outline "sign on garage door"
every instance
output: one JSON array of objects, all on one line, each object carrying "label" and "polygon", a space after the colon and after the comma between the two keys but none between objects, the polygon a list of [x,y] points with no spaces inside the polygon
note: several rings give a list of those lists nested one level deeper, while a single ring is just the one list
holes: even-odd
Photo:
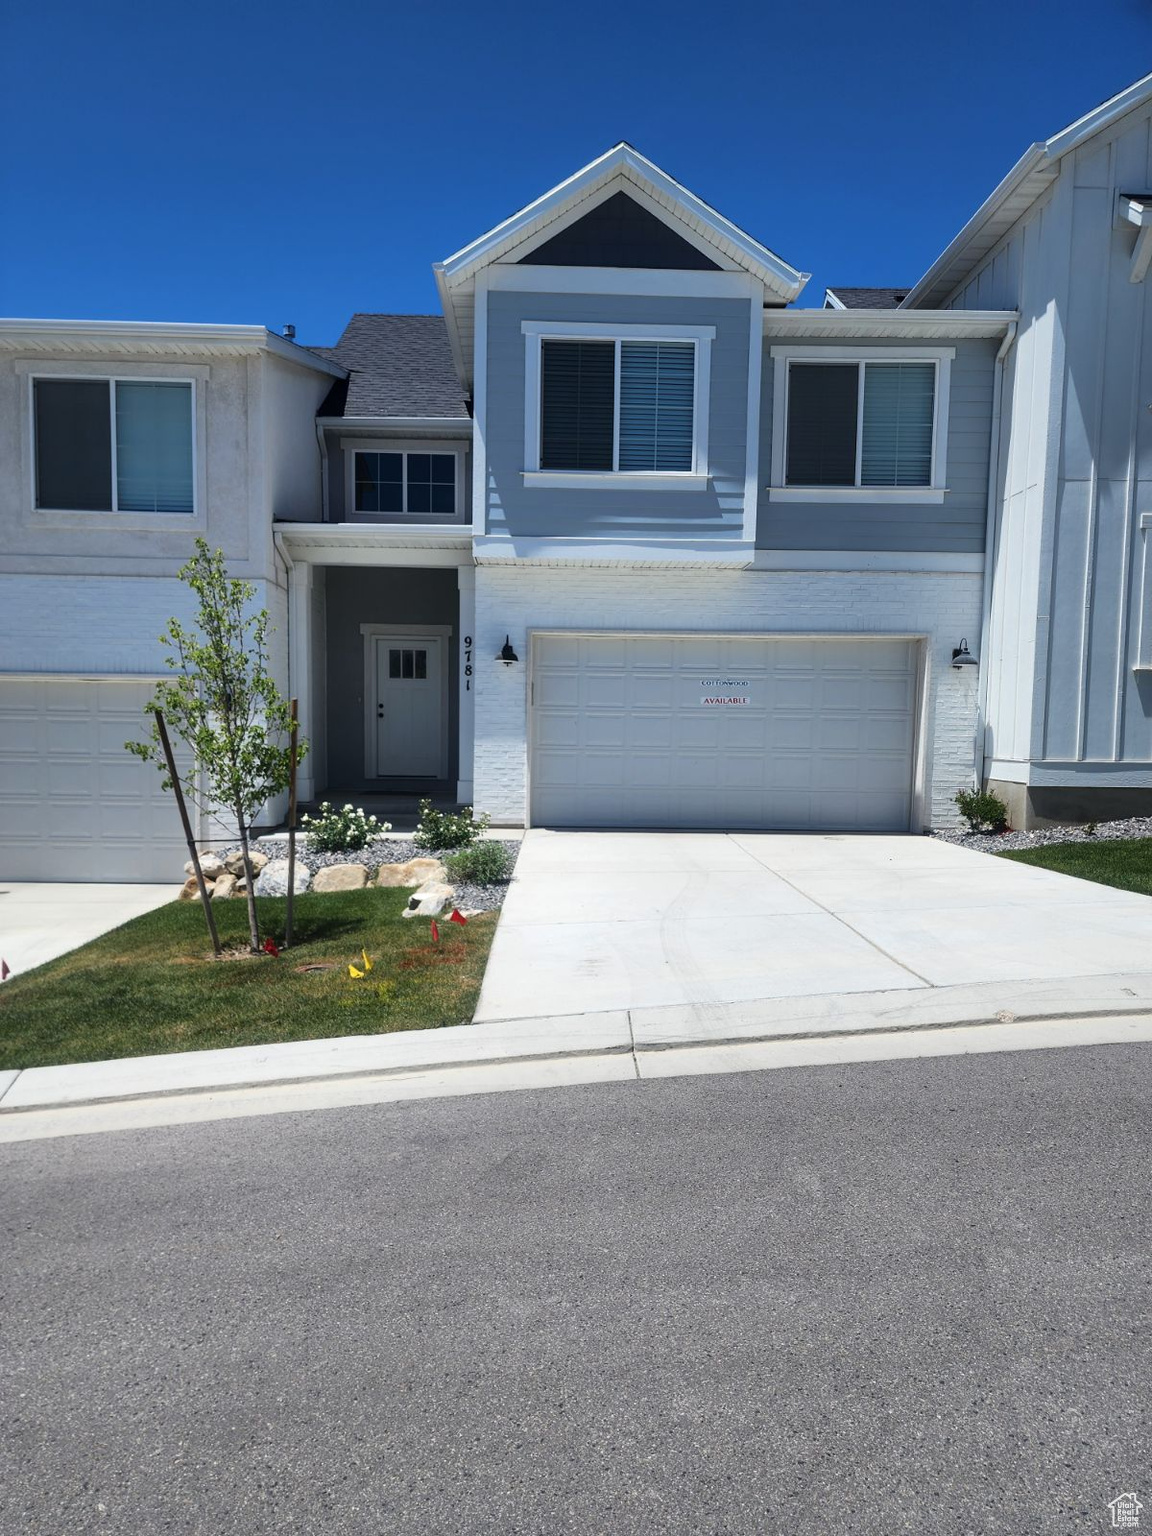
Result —
[{"label": "sign on garage door", "polygon": [[721,827],[903,831],[910,825],[917,693],[917,649],[915,641],[858,637],[831,639],[641,635],[538,634],[534,637],[531,748],[532,824],[546,826]]}]

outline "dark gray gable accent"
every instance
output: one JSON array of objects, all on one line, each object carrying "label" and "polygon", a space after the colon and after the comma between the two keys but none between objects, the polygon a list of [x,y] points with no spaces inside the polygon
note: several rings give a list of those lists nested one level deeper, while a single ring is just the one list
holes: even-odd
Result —
[{"label": "dark gray gable accent", "polygon": [[689,270],[721,270],[717,264],[623,191],[616,193],[521,259],[521,264]]}]

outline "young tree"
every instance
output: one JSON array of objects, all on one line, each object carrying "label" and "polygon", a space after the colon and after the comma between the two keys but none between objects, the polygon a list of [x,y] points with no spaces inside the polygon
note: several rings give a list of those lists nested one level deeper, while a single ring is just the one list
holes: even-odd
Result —
[{"label": "young tree", "polygon": [[[193,761],[189,777],[181,780],[186,795],[211,814],[226,810],[235,820],[243,857],[251,948],[258,953],[260,944],[249,843],[251,822],[268,799],[287,790],[290,777],[290,712],[267,668],[268,611],[252,609],[255,589],[251,583],[229,577],[221,550],[211,552],[204,538],[196,539],[196,554],[178,573],[199,601],[194,627],[188,628],[173,617],[160,641],[168,650],[165,660],[174,677],[159,683],[148,707],[151,729],[147,740],[125,743],[128,750],[160,768],[166,789],[172,788],[153,711],[160,708],[172,732],[184,742]],[[306,754],[307,742],[298,743],[298,761]]]}]

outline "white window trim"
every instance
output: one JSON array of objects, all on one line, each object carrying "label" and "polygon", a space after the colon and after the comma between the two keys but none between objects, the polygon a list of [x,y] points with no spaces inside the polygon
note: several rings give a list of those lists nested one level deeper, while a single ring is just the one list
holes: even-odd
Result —
[{"label": "white window trim", "polygon": [[[145,375],[110,373],[90,373],[69,370],[61,372],[37,371],[28,373],[28,399],[30,504],[33,515],[38,518],[89,519],[114,518],[119,526],[131,528],[133,519],[143,520],[141,526],[172,523],[172,519],[202,520],[197,378],[186,375]],[[120,509],[118,505],[118,475],[116,429],[116,387],[120,383],[174,384],[189,386],[192,457],[192,509],[187,512],[145,512],[138,509]],[[106,384],[108,392],[112,507],[91,509],[41,507],[38,503],[37,465],[37,428],[35,388],[37,381],[70,383],[75,382],[96,382]]]},{"label": "white window trim", "polygon": [[[391,526],[424,525],[453,526],[466,524],[464,486],[464,464],[466,445],[459,441],[446,441],[406,439],[340,438],[345,461],[345,499],[344,522],[359,524],[387,524]],[[355,455],[360,452],[452,455],[455,460],[455,513],[451,517],[430,513],[384,513],[356,512],[355,507]],[[405,500],[407,491],[407,465],[405,457],[404,476]]]},{"label": "white window trim", "polygon": [[[846,503],[862,505],[902,502],[923,505],[944,503],[947,491],[947,446],[951,364],[956,348],[916,348],[881,346],[858,347],[821,347],[790,345],[770,348],[774,371],[771,482],[767,490],[770,502]],[[787,439],[788,373],[792,361],[824,363],[909,362],[932,362],[936,366],[931,477],[928,486],[902,487],[805,487],[785,485]],[[856,474],[859,479],[862,448],[862,433],[858,416]],[[862,410],[863,384],[862,376],[858,388],[858,412]]]},{"label": "white window trim", "polygon": [[[529,487],[575,489],[703,490],[709,484],[708,453],[711,350],[717,328],[709,326],[692,326],[523,321],[521,327],[525,343],[525,384],[524,485]],[[665,341],[688,342],[694,344],[694,390],[693,461],[691,471],[557,471],[540,469],[542,342],[547,339],[576,339],[610,340],[616,342],[614,428],[614,460],[618,462],[619,438],[620,342],[625,341]]]}]

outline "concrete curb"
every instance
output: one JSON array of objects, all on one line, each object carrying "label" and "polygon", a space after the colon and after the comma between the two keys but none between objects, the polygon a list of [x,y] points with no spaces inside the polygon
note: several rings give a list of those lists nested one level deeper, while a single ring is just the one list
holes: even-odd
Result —
[{"label": "concrete curb", "polygon": [[343,1082],[467,1068],[553,1062],[630,1054],[639,1071],[639,1059],[682,1050],[825,1040],[1002,1025],[1152,1016],[1152,972],[1118,975],[865,994],[831,994],[730,1004],[658,1007],[455,1026],[442,1029],[184,1053],[0,1073],[0,1116],[207,1093]]}]

